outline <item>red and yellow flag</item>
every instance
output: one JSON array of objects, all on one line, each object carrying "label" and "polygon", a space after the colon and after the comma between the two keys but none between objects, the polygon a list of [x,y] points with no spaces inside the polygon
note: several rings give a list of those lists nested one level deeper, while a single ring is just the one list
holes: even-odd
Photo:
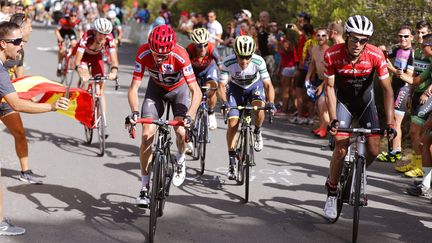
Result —
[{"label": "red and yellow flag", "polygon": [[[12,82],[20,98],[29,100],[38,96],[43,95],[39,102],[40,103],[54,103],[56,100],[64,95],[66,91],[66,87],[61,84],[49,80],[40,76],[26,76],[21,78],[12,80]],[[70,102],[68,111],[58,110],[57,112],[79,121],[88,127],[91,127],[93,122],[93,108],[92,110],[93,99],[91,95],[85,90],[77,88],[69,88],[69,98]]]}]

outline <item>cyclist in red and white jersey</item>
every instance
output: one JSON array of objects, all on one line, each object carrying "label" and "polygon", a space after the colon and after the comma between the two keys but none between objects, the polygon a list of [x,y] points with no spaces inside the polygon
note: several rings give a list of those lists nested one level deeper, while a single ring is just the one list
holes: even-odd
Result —
[{"label": "cyclist in red and white jersey", "polygon": [[[374,73],[378,74],[380,84],[383,90],[384,107],[388,134],[394,136],[395,132],[393,125],[393,92],[385,58],[383,53],[379,48],[367,43],[373,32],[373,24],[369,19],[363,16],[356,15],[349,17],[345,25],[346,39],[345,43],[335,45],[326,50],[324,57],[325,68],[326,96],[331,123],[331,134],[335,135],[335,147],[331,161],[329,175],[326,184],[328,195],[324,209],[325,216],[330,219],[336,218],[337,212],[336,208],[337,186],[342,171],[343,163],[349,144],[349,134],[338,133],[337,128],[350,128],[353,118],[357,118],[361,127],[371,129],[379,129],[379,120],[374,95],[373,87]],[[366,162],[369,166],[379,153],[380,136],[368,136],[366,146]]]},{"label": "cyclist in red and white jersey", "polygon": [[[210,34],[207,29],[203,28],[197,28],[190,33],[190,37],[193,42],[186,47],[187,52],[188,52],[195,75],[198,79],[200,86],[206,86],[217,89],[218,85],[217,83],[218,77],[218,66],[221,64],[222,60],[217,49],[215,44],[210,42],[209,41]],[[217,127],[217,122],[216,117],[214,111],[214,107],[216,106],[217,100],[216,92],[211,90],[207,92],[209,111],[208,109],[209,119],[209,129],[214,131]]]},{"label": "cyclist in red and white jersey", "polygon": [[[150,76],[144,100],[141,109],[141,117],[148,118],[158,119],[164,115],[164,103],[169,102],[172,108],[172,112],[174,116],[174,120],[183,120],[187,126],[190,126],[200,103],[202,96],[201,91],[197,83],[189,57],[185,49],[176,43],[176,36],[174,30],[167,25],[161,25],[154,28],[150,34],[147,43],[140,46],[136,56],[132,82],[129,88],[128,99],[132,113],[129,118],[133,124],[140,114],[138,110],[138,92],[145,70],[147,70]],[[156,130],[156,126],[151,124],[143,124],[142,135],[142,139],[140,149],[140,159],[142,179],[142,184],[140,194],[137,199],[137,204],[143,207],[147,207],[149,203],[148,186],[148,173],[147,166],[150,160],[152,150],[151,148]],[[177,162],[173,182],[175,186],[181,185],[184,181],[186,172],[185,163],[185,131],[183,127],[174,127],[177,138],[178,153],[176,156]]]},{"label": "cyclist in red and white jersey", "polygon": [[[82,87],[86,87],[86,82],[92,77],[100,76],[105,76],[103,54],[107,48],[112,62],[111,69],[107,79],[114,79],[117,77],[118,67],[118,57],[114,39],[111,33],[113,28],[111,22],[104,18],[99,18],[94,21],[94,28],[84,33],[78,44],[75,48],[73,53],[75,54],[75,63],[79,76],[82,81]],[[105,96],[102,91],[102,107],[106,115],[106,107]],[[91,74],[90,76],[89,66],[91,69]]]}]

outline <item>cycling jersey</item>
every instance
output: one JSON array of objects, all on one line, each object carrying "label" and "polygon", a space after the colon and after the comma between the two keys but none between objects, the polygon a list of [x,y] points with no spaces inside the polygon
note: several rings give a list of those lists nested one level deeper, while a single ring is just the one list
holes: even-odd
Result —
[{"label": "cycling jersey", "polygon": [[58,29],[62,38],[65,38],[67,34],[68,35],[70,39],[76,39],[77,36],[76,31],[77,30],[80,28],[80,20],[78,19],[73,22],[69,22],[69,21],[63,18],[59,20],[59,27]]},{"label": "cycling jersey", "polygon": [[226,84],[229,80],[236,85],[246,89],[251,86],[255,83],[266,79],[270,79],[264,59],[260,55],[253,54],[251,61],[247,67],[244,71],[239,65],[235,53],[225,58],[222,65],[221,69],[220,78],[220,82],[224,83]]},{"label": "cycling jersey", "polygon": [[188,52],[191,63],[195,73],[196,74],[200,73],[209,66],[213,63],[220,65],[222,60],[221,61],[221,56],[220,56],[215,44],[209,42],[208,44],[207,51],[206,55],[203,57],[198,56],[198,52],[194,43],[189,44],[186,48],[187,53]]},{"label": "cycling jersey", "polygon": [[192,66],[188,55],[185,49],[179,45],[176,46],[167,59],[160,65],[156,64],[148,43],[145,43],[139,47],[135,60],[135,69],[133,73],[133,80],[141,80],[146,69],[148,70],[151,80],[164,89],[168,91],[174,90],[185,82],[189,84],[196,81]]},{"label": "cycling jersey", "polygon": [[96,30],[88,30],[88,31],[84,33],[84,34],[80,40],[79,43],[76,48],[78,52],[87,54],[94,55],[101,53],[107,49],[108,49],[110,53],[116,51],[114,38],[111,34],[107,35],[106,34],[104,46],[98,49],[90,49],[90,48],[95,41]]},{"label": "cycling jersey", "polygon": [[[407,105],[410,98],[410,94],[411,86],[407,83],[401,79],[396,76],[392,76],[392,87],[394,92],[395,108],[395,113],[402,115],[407,111]],[[411,72],[414,72],[414,52],[411,48],[403,49],[400,47],[396,47],[388,52],[388,58],[394,58],[393,64],[396,68],[405,72],[408,70]]]},{"label": "cycling jersey", "polygon": [[119,34],[119,29],[120,31],[122,27],[121,25],[121,21],[116,17],[115,19],[111,21],[112,25],[113,25],[113,29],[112,33],[115,38],[118,38]]},{"label": "cycling jersey", "polygon": [[426,71],[431,69],[429,69],[431,62],[432,64],[432,58],[428,58],[424,56],[421,50],[422,49],[416,49],[414,55],[414,64],[415,76],[419,76],[419,75],[423,74],[421,79],[422,83],[419,84],[414,91],[414,92],[419,93],[423,93],[428,86],[431,82],[431,80],[430,71],[428,75],[428,73],[422,74]]}]

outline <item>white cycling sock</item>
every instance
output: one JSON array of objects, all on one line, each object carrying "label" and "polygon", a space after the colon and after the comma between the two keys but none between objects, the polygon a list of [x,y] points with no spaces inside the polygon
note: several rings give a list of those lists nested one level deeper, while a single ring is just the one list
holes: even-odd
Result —
[{"label": "white cycling sock", "polygon": [[185,159],[185,154],[183,153],[177,153],[176,156],[177,163],[180,163],[184,161]]},{"label": "white cycling sock", "polygon": [[148,180],[148,175],[142,175],[142,181],[141,179],[142,183],[142,188],[147,187],[148,182],[149,178]]},{"label": "white cycling sock", "polygon": [[424,175],[424,177],[422,183],[424,187],[429,189],[431,185],[432,171],[432,167],[423,167]]}]

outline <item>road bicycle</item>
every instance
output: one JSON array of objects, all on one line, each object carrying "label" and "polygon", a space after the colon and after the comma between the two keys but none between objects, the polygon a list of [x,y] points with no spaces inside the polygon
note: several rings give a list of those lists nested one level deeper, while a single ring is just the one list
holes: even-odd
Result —
[{"label": "road bicycle", "polygon": [[93,137],[93,130],[97,128],[97,134],[99,142],[99,156],[104,156],[105,150],[106,145],[105,144],[106,135],[105,131],[107,123],[106,122],[106,117],[102,107],[102,90],[101,88],[103,83],[107,81],[115,81],[115,90],[118,90],[119,86],[118,78],[111,80],[106,77],[100,76],[89,78],[88,83],[87,91],[92,95],[93,101],[92,107],[93,123],[91,127],[84,126],[85,140],[87,144],[91,144]]},{"label": "road bicycle", "polygon": [[60,82],[61,84],[65,83],[67,85],[66,86],[70,87],[71,83],[72,83],[74,74],[73,69],[74,71],[73,64],[73,56],[72,54],[73,48],[71,43],[72,39],[68,36],[70,35],[66,35],[62,44],[63,48],[63,52],[62,55],[63,57],[61,62],[60,77]]},{"label": "road bicycle", "polygon": [[[353,207],[354,211],[353,218],[353,223],[352,242],[356,242],[358,234],[360,211],[362,207],[367,206],[367,188],[366,153],[366,135],[371,134],[378,134],[383,135],[385,130],[381,129],[348,128],[338,128],[337,132],[356,134],[355,138],[350,138],[347,154],[344,160],[343,168],[340,180],[338,184],[337,205],[337,215],[335,219],[329,219],[330,223],[335,223],[340,216],[344,202],[345,203]],[[330,149],[334,150],[334,137],[331,135],[330,145]]]},{"label": "road bicycle", "polygon": [[[241,123],[239,132],[237,136],[236,147],[237,166],[236,171],[236,182],[240,185],[245,185],[245,191],[244,202],[247,203],[249,199],[250,167],[255,166],[254,153],[254,136],[252,127],[251,123],[252,119],[252,111],[264,110],[268,112],[268,120],[271,125],[273,121],[273,113],[271,112],[271,108],[254,106],[246,105],[248,106],[235,106],[227,108],[229,109],[237,109],[241,111],[241,115],[240,120]],[[224,117],[225,125],[227,122],[227,113],[224,109]]]},{"label": "road bicycle", "polygon": [[[169,191],[174,172],[176,161],[175,157],[171,155],[170,148],[173,142],[171,141],[170,126],[182,126],[184,125],[183,121],[158,119],[147,118],[137,119],[136,123],[153,124],[157,126],[156,135],[155,134],[156,139],[153,145],[152,159],[149,177],[150,213],[149,232],[149,241],[153,243],[155,235],[157,222],[157,218],[162,216],[166,199],[169,195]],[[129,130],[130,136],[135,139],[136,134],[135,125],[131,125]],[[126,117],[126,125],[130,125],[130,121]]]},{"label": "road bicycle", "polygon": [[200,173],[202,176],[205,170],[206,148],[208,142],[209,144],[209,130],[208,126],[209,118],[207,100],[207,91],[214,91],[218,88],[211,88],[207,86],[201,86],[202,95],[203,93],[201,103],[197,111],[196,119],[194,124],[194,128],[192,129],[191,140],[193,144],[194,148],[192,156],[194,160],[200,160]]}]

